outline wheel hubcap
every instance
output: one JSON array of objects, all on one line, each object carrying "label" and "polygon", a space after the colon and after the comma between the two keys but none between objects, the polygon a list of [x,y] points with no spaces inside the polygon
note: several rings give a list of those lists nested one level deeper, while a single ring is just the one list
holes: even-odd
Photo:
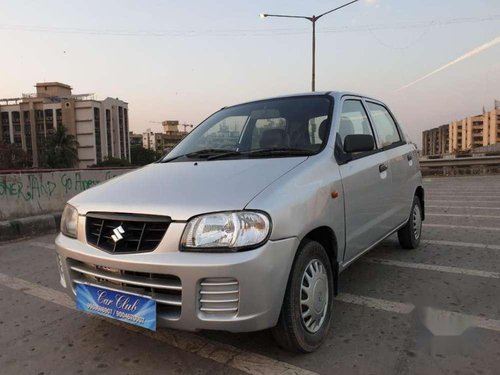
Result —
[{"label": "wheel hubcap", "polygon": [[413,225],[413,232],[415,239],[419,239],[421,232],[421,227],[422,223],[420,209],[417,204],[416,206],[415,204],[412,215]]},{"label": "wheel hubcap", "polygon": [[326,269],[321,261],[316,258],[309,263],[304,272],[301,285],[301,310],[302,322],[307,331],[314,333],[320,329],[324,322],[327,311],[329,299],[328,280]]}]

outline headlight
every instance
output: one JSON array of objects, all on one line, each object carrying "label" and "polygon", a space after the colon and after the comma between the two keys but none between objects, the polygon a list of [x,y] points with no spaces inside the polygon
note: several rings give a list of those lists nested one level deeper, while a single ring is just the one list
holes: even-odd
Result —
[{"label": "headlight", "polygon": [[268,216],[262,212],[242,211],[236,212],[227,212],[213,213],[200,216],[194,218],[189,221],[184,231],[181,242],[181,248],[188,250],[219,250],[236,251],[256,247],[263,243],[267,240],[270,233],[271,222]]},{"label": "headlight", "polygon": [[70,237],[75,238],[77,237],[78,211],[75,208],[68,204],[66,204],[61,218],[61,222],[60,229],[63,234]]}]

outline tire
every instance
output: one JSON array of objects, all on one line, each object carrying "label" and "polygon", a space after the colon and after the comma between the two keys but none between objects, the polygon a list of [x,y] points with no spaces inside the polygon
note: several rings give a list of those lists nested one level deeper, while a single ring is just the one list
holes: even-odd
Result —
[{"label": "tire", "polygon": [[418,247],[420,243],[422,227],[422,211],[420,199],[415,195],[413,202],[408,221],[398,232],[398,237],[400,245],[405,249],[414,249]]},{"label": "tire", "polygon": [[[327,254],[323,246],[318,242],[307,240],[299,247],[290,275],[278,323],[272,330],[274,338],[281,347],[289,351],[306,353],[313,352],[323,343],[329,330],[331,318],[334,293],[334,281],[332,268]],[[311,293],[316,303],[308,307],[305,299],[307,295],[302,286],[307,289],[312,287],[314,283]],[[302,319],[302,313],[308,311],[310,315]]]}]

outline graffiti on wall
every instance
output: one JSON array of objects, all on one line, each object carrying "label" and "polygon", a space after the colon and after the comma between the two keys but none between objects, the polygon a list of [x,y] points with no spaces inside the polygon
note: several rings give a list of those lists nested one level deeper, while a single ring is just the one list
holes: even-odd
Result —
[{"label": "graffiti on wall", "polygon": [[68,172],[60,173],[60,176],[41,174],[43,173],[23,175],[21,180],[18,175],[10,175],[0,176],[0,198],[15,199],[25,202],[35,201],[42,199],[50,199],[57,191],[61,192],[65,195],[74,195],[80,192],[88,189],[102,182],[110,179],[120,174],[112,171],[106,171],[102,180],[84,178],[79,170],[74,172]]}]

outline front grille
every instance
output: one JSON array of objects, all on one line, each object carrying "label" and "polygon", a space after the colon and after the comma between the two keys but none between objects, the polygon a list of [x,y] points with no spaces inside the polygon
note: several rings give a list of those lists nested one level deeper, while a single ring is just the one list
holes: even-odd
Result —
[{"label": "front grille", "polygon": [[96,213],[88,213],[86,216],[86,228],[87,242],[102,250],[113,253],[127,253],[146,252],[153,251],[158,245],[162,239],[171,221],[170,217],[164,216],[137,215],[129,214]]},{"label": "front grille", "polygon": [[233,278],[206,278],[201,281],[199,293],[200,293],[199,306],[200,311],[205,314],[226,315],[234,315],[238,312],[239,300],[239,284],[237,280]]},{"label": "front grille", "polygon": [[123,270],[90,264],[71,259],[67,259],[71,275],[71,279],[74,284],[83,283],[142,295],[150,297],[156,301],[157,305],[157,314],[161,317],[170,320],[175,320],[180,317],[182,296],[182,286],[179,277],[170,275],[140,272]]}]

